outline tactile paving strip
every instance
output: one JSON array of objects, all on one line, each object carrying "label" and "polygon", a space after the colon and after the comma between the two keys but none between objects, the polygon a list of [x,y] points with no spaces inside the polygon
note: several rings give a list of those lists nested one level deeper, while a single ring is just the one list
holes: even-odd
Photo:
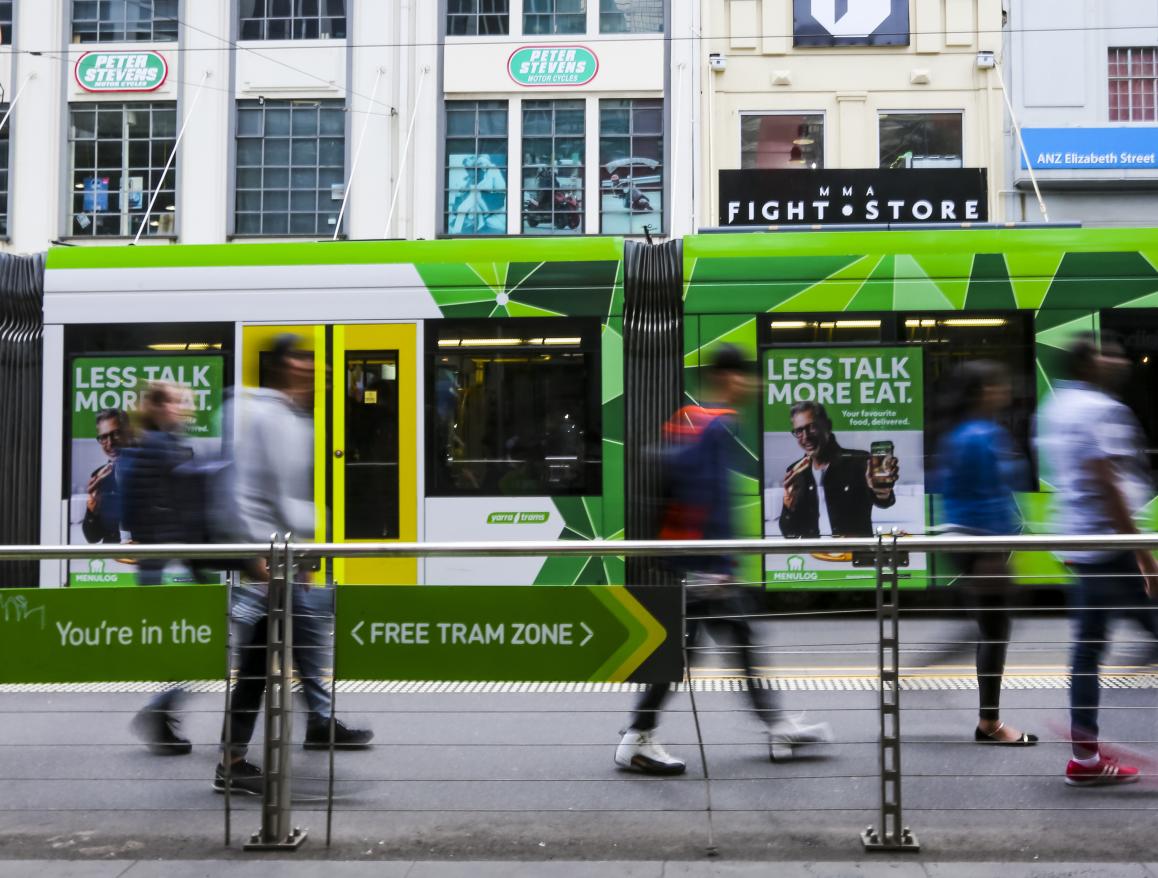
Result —
[{"label": "tactile paving strip", "polygon": [[[606,693],[631,693],[643,689],[642,684],[621,683],[541,682],[357,681],[339,681],[335,687],[342,694],[421,694]],[[140,682],[111,682],[78,684],[0,684],[0,694],[76,694],[153,693],[169,688],[171,684]],[[790,677],[761,677],[754,682],[758,687],[781,691],[876,691],[877,679],[871,676],[794,676]],[[955,691],[977,689],[976,677],[971,676],[902,676],[902,691]],[[1067,674],[1040,674],[1036,675],[1006,675],[1002,688],[1009,690],[1056,690],[1070,687]],[[1101,678],[1101,689],[1158,689],[1158,673],[1137,673],[1106,675]],[[738,677],[702,677],[693,681],[695,692],[735,692],[744,689],[745,681]],[[195,681],[184,685],[185,690],[195,693],[224,693],[224,681]],[[679,684],[676,691],[686,689],[686,684]]]}]

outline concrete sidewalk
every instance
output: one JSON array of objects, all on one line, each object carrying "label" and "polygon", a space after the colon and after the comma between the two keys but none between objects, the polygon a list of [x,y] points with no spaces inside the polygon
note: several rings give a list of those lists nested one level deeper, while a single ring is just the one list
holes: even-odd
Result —
[{"label": "concrete sidewalk", "polygon": [[621,861],[543,862],[513,861],[323,861],[304,861],[259,858],[249,861],[229,860],[141,861],[121,860],[98,862],[62,861],[0,861],[0,878],[165,878],[307,878],[324,875],[328,878],[610,878],[766,878],[770,875],[821,878],[973,878],[988,876],[1013,878],[1158,878],[1158,864],[961,862],[954,863],[885,859],[856,862]]}]

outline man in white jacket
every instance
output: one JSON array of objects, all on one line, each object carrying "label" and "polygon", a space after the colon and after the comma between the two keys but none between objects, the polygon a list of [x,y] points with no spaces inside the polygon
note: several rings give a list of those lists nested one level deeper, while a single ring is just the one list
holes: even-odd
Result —
[{"label": "man in white jacket", "polygon": [[[247,391],[241,406],[241,420],[235,457],[235,490],[239,537],[247,542],[267,542],[272,534],[290,533],[297,542],[314,539],[313,353],[298,348],[298,337],[287,335],[277,338],[269,361],[270,387]],[[267,626],[266,600],[269,569],[264,558],[243,579],[243,587],[235,590],[234,621],[239,629],[237,679],[233,691],[228,753],[217,768],[213,789],[223,793],[226,785],[224,759],[230,758],[230,790],[260,796],[262,789],[262,771],[244,759],[265,689]],[[310,588],[308,572],[297,570],[295,574],[293,652],[308,710],[305,749],[328,749],[331,743],[332,699],[320,676],[330,657],[332,638],[332,590]],[[354,729],[333,721],[333,746],[345,749],[365,749],[374,736],[371,730]]]}]

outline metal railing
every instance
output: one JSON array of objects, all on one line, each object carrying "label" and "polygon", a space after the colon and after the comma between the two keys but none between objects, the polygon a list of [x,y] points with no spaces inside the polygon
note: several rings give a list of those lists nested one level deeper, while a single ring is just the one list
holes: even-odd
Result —
[{"label": "metal railing", "polygon": [[[916,851],[916,838],[905,823],[902,809],[901,700],[902,691],[900,618],[903,612],[922,613],[921,609],[901,609],[902,553],[992,553],[1094,550],[1113,551],[1158,550],[1158,534],[1086,536],[1066,535],[1033,535],[997,537],[954,535],[922,536],[883,534],[868,538],[703,540],[695,541],[559,541],[424,543],[296,543],[286,536],[266,544],[170,545],[0,546],[0,560],[87,559],[97,558],[266,559],[270,571],[266,733],[264,739],[266,775],[260,826],[250,845],[255,849],[296,848],[306,835],[293,826],[290,763],[290,697],[293,624],[293,566],[298,561],[364,557],[404,557],[427,558],[468,557],[610,556],[689,557],[711,555],[775,555],[838,551],[872,555],[875,571],[877,635],[875,642],[860,644],[877,651],[876,710],[880,728],[876,743],[878,770],[874,776],[879,785],[879,824],[861,833],[866,850]],[[709,845],[713,845],[711,783],[694,692],[696,688],[686,646],[684,687],[689,691],[707,794]],[[333,749],[331,745],[327,800],[327,839],[328,843],[334,803]],[[821,610],[798,615],[856,613],[864,610]],[[794,614],[766,613],[762,618],[783,618]],[[699,647],[699,654],[710,654],[711,647]],[[227,843],[229,799],[226,795]],[[923,742],[907,738],[910,745]]]}]

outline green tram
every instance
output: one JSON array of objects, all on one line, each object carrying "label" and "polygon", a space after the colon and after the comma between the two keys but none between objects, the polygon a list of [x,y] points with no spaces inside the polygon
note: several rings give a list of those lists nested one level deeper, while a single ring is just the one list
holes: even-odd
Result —
[{"label": "green tram", "polygon": [[[132,412],[147,380],[173,380],[188,386],[194,453],[215,454],[233,427],[222,415],[230,387],[261,386],[266,352],[280,333],[295,332],[315,356],[315,484],[318,534],[334,541],[644,538],[653,534],[656,443],[662,423],[682,404],[701,401],[700,368],[717,344],[733,344],[749,354],[762,380],[740,422],[737,487],[745,535],[794,536],[832,521],[786,522],[784,479],[803,457],[791,412],[796,403],[820,403],[841,446],[868,452],[870,486],[878,458],[894,457],[901,475],[887,499],[855,514],[877,526],[918,533],[936,527],[938,503],[928,488],[927,460],[936,438],[935,401],[956,364],[980,356],[1004,362],[1014,379],[1015,400],[1007,426],[1028,455],[1033,415],[1058,373],[1060,349],[1074,330],[1118,330],[1137,366],[1126,394],[1152,440],[1158,437],[1158,229],[980,228],[976,229],[706,234],[654,246],[608,238],[246,244],[120,248],[61,248],[50,251],[45,275],[42,494],[41,536],[44,543],[116,542],[127,537],[110,518],[93,512],[94,484],[115,467],[107,427],[110,411]],[[338,560],[330,573],[339,584],[617,584],[634,575],[616,558]],[[858,589],[874,581],[862,559],[835,552],[746,559],[743,578],[772,590]],[[132,584],[135,570],[129,561],[41,565],[41,585]],[[1064,573],[1045,555],[1016,559],[1024,581],[1058,582]],[[1046,526],[1049,486],[1034,472],[1040,490],[1020,498],[1031,530]],[[912,557],[906,584],[925,588],[938,574],[934,559]]]}]

